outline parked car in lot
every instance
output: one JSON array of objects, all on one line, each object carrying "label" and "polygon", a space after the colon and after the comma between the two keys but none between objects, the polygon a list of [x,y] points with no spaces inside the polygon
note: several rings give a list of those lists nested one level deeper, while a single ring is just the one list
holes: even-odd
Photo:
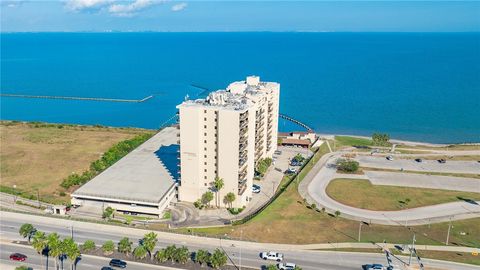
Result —
[{"label": "parked car in lot", "polygon": [[393,156],[390,155],[385,158],[390,161],[394,160]]},{"label": "parked car in lot", "polygon": [[439,159],[438,162],[441,163],[446,163],[446,160],[444,159]]},{"label": "parked car in lot", "polygon": [[287,169],[285,173],[288,174],[293,174],[297,173],[297,169],[293,168],[288,168],[290,169]]},{"label": "parked car in lot", "polygon": [[294,160],[293,159],[290,163],[291,166],[302,166],[302,163]]},{"label": "parked car in lot", "polygon": [[421,163],[423,160],[420,158],[416,158],[415,160],[416,162]]},{"label": "parked car in lot", "polygon": [[281,155],[282,153],[282,151],[278,150],[274,151],[274,154],[277,155]]},{"label": "parked car in lot", "polygon": [[118,259],[112,259],[109,264],[109,265],[113,267],[126,268],[127,264],[125,261]]},{"label": "parked car in lot", "polygon": [[261,189],[261,187],[259,185],[253,184],[252,188],[252,192],[255,193],[260,193]]},{"label": "parked car in lot", "polygon": [[274,260],[278,262],[282,261],[283,259],[283,254],[281,253],[276,252],[272,251],[268,251],[270,252],[262,252],[260,255],[261,258],[265,260]]},{"label": "parked car in lot", "polygon": [[277,266],[278,269],[283,270],[294,270],[296,267],[297,266],[293,263],[279,263]]},{"label": "parked car in lot", "polygon": [[364,264],[366,265],[362,265],[362,269],[365,270],[383,270],[387,269],[382,265],[380,264]]},{"label": "parked car in lot", "polygon": [[27,256],[23,254],[19,253],[14,253],[10,255],[10,260],[19,261],[25,261],[27,258]]}]

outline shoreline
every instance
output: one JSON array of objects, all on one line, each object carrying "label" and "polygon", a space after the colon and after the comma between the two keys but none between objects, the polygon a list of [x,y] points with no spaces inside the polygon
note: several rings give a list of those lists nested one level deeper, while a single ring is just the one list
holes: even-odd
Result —
[{"label": "shoreline", "polygon": [[[89,124],[67,123],[50,122],[40,121],[11,120],[5,119],[0,119],[0,123],[2,124],[10,122],[15,123],[38,124],[44,124],[74,126],[97,127],[122,129],[153,130],[151,131],[158,130],[162,127],[156,128],[133,127],[131,126],[113,126],[98,124]],[[446,147],[450,145],[480,145],[480,141],[478,142],[451,143],[435,143],[424,141],[425,142],[419,141],[406,140],[391,138],[389,142],[396,144],[402,144],[412,146],[442,147]],[[340,134],[322,133],[314,132],[321,138],[329,138],[333,139],[334,136],[345,136],[357,138],[367,139],[371,139],[371,137],[362,135],[346,134]],[[288,132],[299,131],[297,130],[293,130]]]}]

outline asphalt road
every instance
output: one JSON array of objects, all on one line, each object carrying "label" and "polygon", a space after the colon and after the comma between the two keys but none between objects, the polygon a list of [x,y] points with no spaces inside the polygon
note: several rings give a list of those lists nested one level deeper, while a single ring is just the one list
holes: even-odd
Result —
[{"label": "asphalt road", "polygon": [[[202,248],[210,250],[220,247],[224,249],[234,263],[239,264],[241,255],[241,265],[246,267],[259,268],[267,263],[259,258],[259,252],[272,249],[284,253],[286,262],[294,262],[305,270],[314,269],[334,270],[345,269],[361,269],[361,264],[372,263],[387,264],[384,256],[380,254],[338,252],[330,251],[308,251],[300,250],[285,245],[223,240],[168,233],[158,232],[158,248],[173,244],[178,246],[185,245],[192,251]],[[47,233],[58,232],[62,237],[71,236],[71,227],[73,223],[73,234],[75,241],[82,243],[87,239],[91,239],[100,244],[107,240],[119,241],[124,236],[128,237],[135,243],[145,232],[144,230],[132,229],[115,226],[103,225],[42,217],[19,214],[0,212],[2,214],[0,226],[0,235],[1,239],[21,240],[18,231],[20,226],[24,223],[31,223],[38,229]],[[425,260],[425,264],[440,269],[480,269],[472,266],[429,260]],[[79,266],[84,263],[102,266],[103,262],[85,260],[80,262]]]},{"label": "asphalt road", "polygon": [[[313,178],[308,187],[308,192],[312,199],[315,200],[318,207],[324,207],[331,211],[340,211],[344,217],[365,221],[372,223],[391,225],[417,225],[444,221],[476,217],[480,217],[480,202],[474,203],[462,201],[409,209],[397,211],[376,211],[361,209],[349,206],[336,201],[329,197],[325,190],[329,183],[336,176],[336,169],[334,166],[335,160],[341,156],[341,154],[333,155],[328,159],[326,163]],[[390,163],[385,158],[381,162],[378,158],[362,157],[358,157],[359,160],[373,160],[381,166],[385,166]],[[361,166],[366,166],[362,161]]]}]

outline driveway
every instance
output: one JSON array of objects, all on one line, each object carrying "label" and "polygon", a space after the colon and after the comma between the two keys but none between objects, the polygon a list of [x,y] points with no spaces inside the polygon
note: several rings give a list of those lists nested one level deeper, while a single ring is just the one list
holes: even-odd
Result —
[{"label": "driveway", "polygon": [[[340,211],[343,217],[351,219],[365,221],[371,223],[390,225],[417,225],[441,222],[452,220],[480,217],[480,202],[475,203],[471,202],[456,202],[396,211],[376,211],[361,209],[342,204],[334,200],[327,195],[325,190],[329,183],[336,175],[335,160],[341,156],[341,154],[330,154],[325,162],[326,165],[322,167],[316,174],[312,176],[307,188],[308,196],[303,196],[309,199],[315,201],[319,208],[324,207],[330,212]],[[310,172],[315,173],[316,169]]]}]

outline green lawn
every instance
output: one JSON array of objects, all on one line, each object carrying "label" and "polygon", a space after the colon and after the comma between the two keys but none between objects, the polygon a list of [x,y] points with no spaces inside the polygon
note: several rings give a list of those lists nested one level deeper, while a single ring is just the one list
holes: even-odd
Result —
[{"label": "green lawn", "polygon": [[372,185],[369,180],[351,179],[334,179],[328,185],[326,191],[330,197],[344,204],[370,210],[398,210],[438,204],[450,202],[459,201],[458,197],[480,200],[480,193],[470,192],[464,192],[434,189],[418,188],[392,186]]}]

